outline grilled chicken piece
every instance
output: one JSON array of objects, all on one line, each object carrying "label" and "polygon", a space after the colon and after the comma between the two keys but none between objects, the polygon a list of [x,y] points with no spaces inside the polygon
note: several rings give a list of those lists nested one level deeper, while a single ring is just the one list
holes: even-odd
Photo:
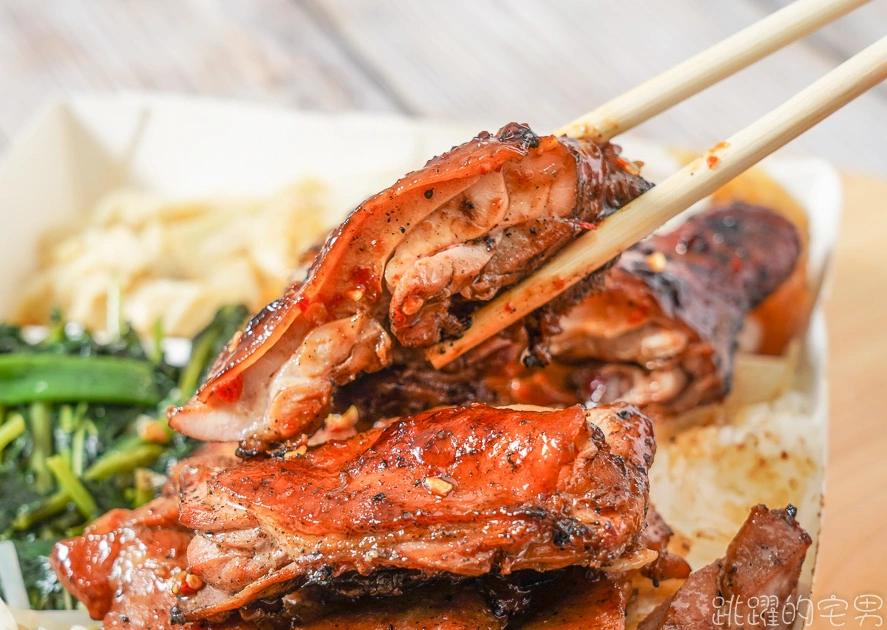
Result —
[{"label": "grilled chicken piece", "polygon": [[797,229],[786,218],[766,209],[741,202],[697,214],[673,232],[647,239],[624,254],[605,279],[603,290],[591,295],[559,322],[563,331],[551,340],[550,350],[560,363],[583,367],[569,376],[568,383],[579,388],[579,397],[596,402],[626,401],[643,407],[651,413],[676,413],[722,399],[729,392],[736,341],[746,315],[791,275],[801,252]]},{"label": "grilled chicken piece", "polygon": [[525,126],[511,123],[494,135],[485,133],[437,158],[362,204],[328,239],[304,280],[289,287],[283,297],[267,306],[233,339],[194,398],[182,408],[169,410],[171,426],[185,434],[206,441],[242,440],[245,449],[267,450],[268,444],[310,434],[329,411],[334,389],[362,373],[378,371],[391,363],[392,346],[425,347],[463,332],[474,309],[502,289],[526,277],[584,230],[649,188],[634,166],[618,156],[618,148],[551,136],[539,137]]},{"label": "grilled chicken piece", "polygon": [[755,507],[729,546],[725,557],[691,574],[679,590],[648,616],[639,626],[639,630],[674,629],[686,630],[728,628],[788,628],[793,626],[794,614],[789,606],[784,617],[783,612],[790,597],[795,594],[801,570],[811,539],[795,520],[795,509],[790,506],[783,510],[770,510],[760,505]]},{"label": "grilled chicken piece", "polygon": [[361,377],[340,390],[337,404],[343,409],[353,403],[364,417],[387,417],[412,414],[431,407],[476,401],[492,404],[532,404],[548,406],[625,401],[639,406],[652,415],[675,413],[720,400],[729,392],[736,338],[746,315],[790,275],[801,251],[796,228],[780,215],[760,207],[738,203],[701,212],[672,233],[650,238],[628,251],[577,306],[565,301],[548,312],[562,315],[548,344],[553,361],[545,367],[527,367],[525,350],[529,343],[523,327],[511,327],[440,371],[433,370],[420,354],[403,348],[395,352],[392,366],[381,372]]},{"label": "grilled chicken piece", "polygon": [[638,543],[648,504],[647,472],[655,449],[649,420],[630,406],[616,405],[587,410],[577,406],[562,410],[503,409],[477,405],[466,408],[451,408],[407,418],[341,442],[329,442],[300,457],[254,459],[219,473],[194,469],[183,474],[182,523],[198,532],[188,551],[189,571],[208,585],[201,592],[180,600],[175,618],[189,622],[243,606],[251,601],[273,597],[354,571],[364,575],[395,568],[421,572],[427,579],[443,573],[466,577],[531,569],[545,571],[575,565],[600,567],[626,561],[643,550]]},{"label": "grilled chicken piece", "polygon": [[[102,619],[104,628],[165,630],[171,628],[169,612],[176,599],[175,594],[187,565],[186,552],[194,533],[182,527],[178,519],[179,490],[177,480],[180,466],[174,469],[159,498],[135,510],[114,509],[93,522],[80,537],[61,541],[54,547],[51,563],[63,586],[84,604],[93,619]],[[203,449],[190,460],[219,469],[235,463],[233,445],[215,445]]]}]

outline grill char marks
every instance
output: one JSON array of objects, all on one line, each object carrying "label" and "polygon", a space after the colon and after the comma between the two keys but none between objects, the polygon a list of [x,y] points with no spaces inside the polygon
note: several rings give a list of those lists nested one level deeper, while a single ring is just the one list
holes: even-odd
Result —
[{"label": "grill char marks", "polygon": [[653,237],[626,252],[607,277],[602,291],[592,296],[560,322],[564,331],[552,341],[551,351],[560,361],[585,366],[585,371],[574,374],[571,382],[586,389],[585,394],[600,402],[623,400],[645,407],[651,413],[676,413],[722,399],[730,389],[736,340],[746,315],[790,276],[800,255],[800,243],[796,228],[784,217],[761,207],[738,203],[697,214],[671,233]]},{"label": "grill char marks", "polygon": [[286,597],[279,600],[257,602],[239,611],[241,618],[264,628],[287,630],[323,630],[337,628],[377,629],[382,628],[469,630],[510,628],[535,629],[570,629],[592,627],[598,630],[625,630],[625,609],[630,591],[630,580],[624,576],[607,574],[578,567],[544,573],[528,571],[506,576],[486,576],[478,579],[459,582],[435,581],[416,586],[404,594],[380,599],[364,595],[308,603],[300,596],[297,603]]}]

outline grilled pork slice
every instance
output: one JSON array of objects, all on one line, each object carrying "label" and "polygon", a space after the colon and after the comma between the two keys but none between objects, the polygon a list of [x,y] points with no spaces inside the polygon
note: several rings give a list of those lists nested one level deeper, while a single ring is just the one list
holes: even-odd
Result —
[{"label": "grilled pork slice", "polygon": [[639,406],[652,415],[676,413],[721,400],[729,391],[737,336],[746,314],[777,288],[793,271],[801,249],[796,228],[780,215],[760,207],[738,203],[701,212],[667,235],[653,236],[631,249],[602,277],[602,283],[576,306],[568,301],[553,305],[548,314],[562,317],[549,328],[548,353],[554,359],[546,366],[526,365],[528,340],[522,327],[514,327],[493,338],[439,372],[432,369],[419,352],[396,348],[392,365],[384,371],[358,378],[340,390],[337,403],[341,409],[354,404],[365,417],[388,417],[413,414],[431,407],[476,401],[492,404],[534,404],[548,406],[625,401]]},{"label": "grilled pork slice", "polygon": [[475,307],[528,275],[587,228],[649,188],[634,166],[618,156],[618,148],[551,136],[539,137],[525,126],[512,123],[493,135],[485,133],[437,158],[362,204],[328,239],[304,280],[289,287],[283,297],[267,306],[233,339],[194,398],[182,408],[170,410],[170,424],[182,433],[207,441],[242,440],[246,449],[267,450],[267,445],[311,433],[328,413],[335,388],[354,379],[358,374],[378,371],[391,363],[392,346],[425,347],[463,332]]},{"label": "grilled pork slice", "polygon": [[725,557],[691,574],[678,591],[655,610],[640,625],[638,630],[652,630],[670,628],[685,630],[728,628],[791,628],[795,620],[790,598],[796,591],[801,570],[811,539],[795,520],[795,509],[790,506],[783,510],[770,510],[760,505],[755,507],[729,546]]},{"label": "grilled pork slice", "polygon": [[[112,510],[93,522],[80,537],[57,542],[50,561],[63,586],[84,604],[93,619],[102,619],[104,628],[165,630],[172,627],[169,612],[176,600],[175,591],[191,588],[181,580],[185,575],[187,548],[194,534],[178,523],[179,507],[178,469],[174,469],[170,479],[157,499],[135,510]],[[218,470],[237,461],[233,456],[234,446],[221,444],[203,448],[191,461]]]},{"label": "grilled pork slice", "polygon": [[633,568],[652,559],[639,541],[648,506],[648,471],[655,450],[650,421],[631,406],[616,405],[587,410],[577,406],[562,410],[505,409],[476,405],[426,413],[360,434],[348,441],[332,441],[297,457],[254,459],[220,472],[195,468],[184,473],[180,521],[198,533],[188,549],[189,571],[207,585],[194,596],[180,598],[175,617],[183,621],[195,621],[355,572],[368,577],[378,570],[401,569],[419,573],[426,580],[443,574],[468,577],[530,569],[546,571],[574,565]]}]

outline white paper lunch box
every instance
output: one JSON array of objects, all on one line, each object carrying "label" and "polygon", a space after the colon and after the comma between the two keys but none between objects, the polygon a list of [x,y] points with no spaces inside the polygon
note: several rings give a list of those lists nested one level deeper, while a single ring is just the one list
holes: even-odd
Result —
[{"label": "white paper lunch box", "polygon": [[[404,173],[421,165],[426,159],[468,139],[482,128],[476,125],[445,123],[387,115],[356,114],[324,115],[242,103],[164,95],[126,94],[110,96],[73,96],[49,105],[27,126],[0,161],[0,262],[4,270],[0,286],[0,314],[7,318],[36,263],[40,235],[88,210],[105,191],[124,185],[143,187],[177,199],[225,195],[266,196],[307,175],[329,184],[331,214],[326,219],[332,226],[368,195],[387,186]],[[798,509],[798,519],[816,541],[820,525],[828,414],[825,377],[826,331],[821,307],[815,307],[801,354],[799,373],[791,390],[775,401],[752,405],[726,427],[707,427],[692,431],[675,444],[660,444],[652,476],[653,502],[675,530],[692,542],[689,560],[697,568],[719,556],[753,504],[787,497]],[[804,207],[810,219],[809,283],[819,288],[840,225],[841,183],[835,169],[820,159],[776,156],[762,163],[761,168]],[[644,176],[658,182],[679,167],[672,152],[647,141],[630,137],[618,140],[629,158],[645,161]],[[82,611],[37,613],[11,603],[14,620],[27,627],[66,628],[74,623],[95,626]],[[806,465],[795,471],[777,463],[786,446],[802,452]],[[809,553],[802,580],[812,585],[816,543]],[[769,482],[760,483],[759,458],[774,462]],[[753,444],[756,459],[735,460],[741,444]],[[11,621],[0,606],[0,630]]]}]

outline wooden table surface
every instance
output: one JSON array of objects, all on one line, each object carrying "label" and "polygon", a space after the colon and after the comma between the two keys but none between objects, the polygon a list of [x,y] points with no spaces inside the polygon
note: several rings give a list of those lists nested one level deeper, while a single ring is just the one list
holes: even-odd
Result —
[{"label": "wooden table surface", "polygon": [[[887,389],[887,381],[881,368],[887,352],[887,338],[884,327],[887,322],[887,267],[881,264],[884,237],[887,232],[887,181],[848,174],[844,177],[845,191],[844,219],[834,259],[834,276],[827,308],[830,349],[829,372],[831,408],[829,454],[826,482],[824,519],[817,573],[816,598],[835,594],[847,601],[867,593],[875,593],[887,600],[887,544],[883,535],[887,520]],[[833,627],[829,622],[820,622],[819,628]],[[887,624],[886,608],[883,612]]]},{"label": "wooden table surface", "polygon": [[[14,0],[0,0],[0,147],[45,100],[65,90],[162,90],[240,98],[322,110],[366,109],[490,123],[528,122],[538,129],[552,129],[758,19],[789,0],[519,0],[450,0],[441,3],[406,0]],[[641,131],[669,144],[704,147],[713,145],[778,104],[887,31],[887,3],[878,0],[711,89],[645,125]],[[852,169],[887,175],[887,152],[877,140],[887,135],[887,85],[881,85],[793,144],[790,150],[818,153]]]},{"label": "wooden table surface", "polygon": [[[159,90],[247,99],[326,111],[361,109],[474,121],[527,121],[541,130],[557,126],[783,5],[785,0],[652,0],[511,2],[487,0],[453,0],[433,3],[405,0],[0,0],[0,151],[40,104],[64,91]],[[835,282],[828,310],[831,340],[832,437],[817,597],[834,593],[847,599],[869,592],[887,597],[887,545],[879,535],[887,523],[887,431],[883,425],[887,388],[881,364],[887,350],[887,267],[879,264],[887,227],[887,184],[860,176],[847,176],[846,217],[836,256]],[[640,131],[668,144],[703,147],[711,145],[782,101],[844,59],[887,32],[887,3],[879,0],[644,125]],[[823,155],[847,170],[887,176],[887,84],[871,91],[796,142],[788,150]]]}]

